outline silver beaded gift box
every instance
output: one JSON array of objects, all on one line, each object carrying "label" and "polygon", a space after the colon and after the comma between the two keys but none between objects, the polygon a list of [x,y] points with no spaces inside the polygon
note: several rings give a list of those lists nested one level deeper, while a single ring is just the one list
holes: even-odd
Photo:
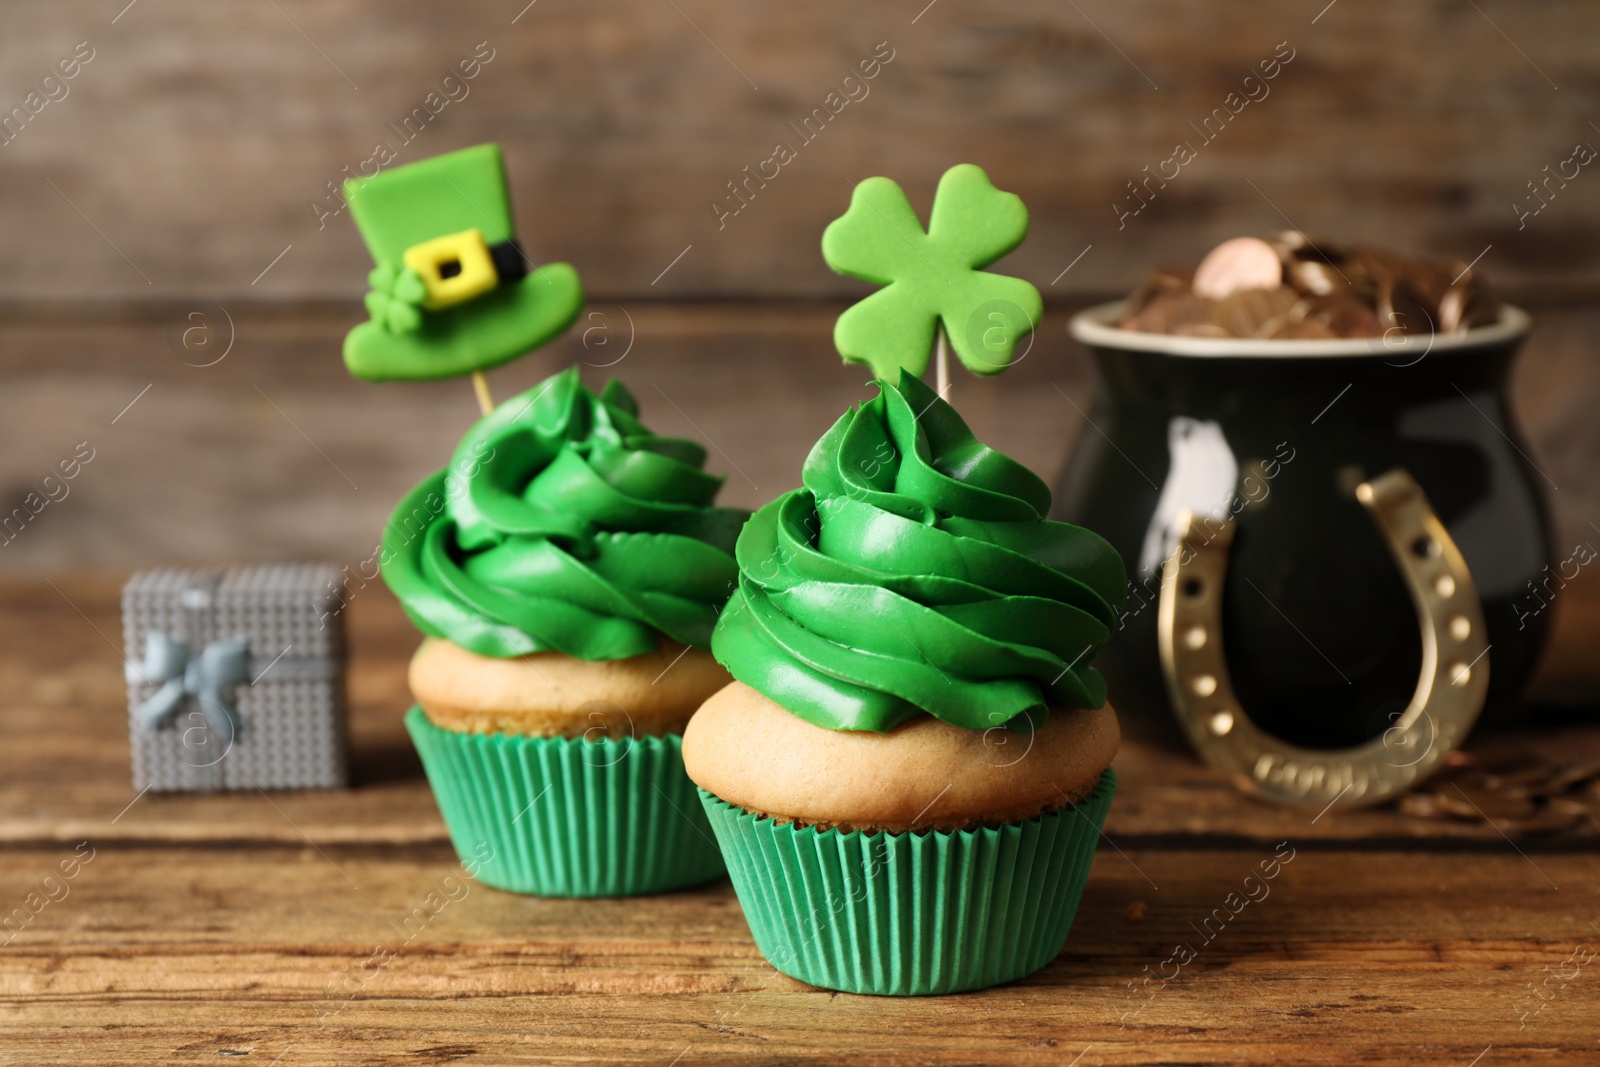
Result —
[{"label": "silver beaded gift box", "polygon": [[174,792],[213,792],[230,790],[340,788],[347,782],[344,686],[344,643],[338,567],[330,563],[276,563],[213,568],[157,568],[136,573],[123,589],[123,608],[134,789]]}]

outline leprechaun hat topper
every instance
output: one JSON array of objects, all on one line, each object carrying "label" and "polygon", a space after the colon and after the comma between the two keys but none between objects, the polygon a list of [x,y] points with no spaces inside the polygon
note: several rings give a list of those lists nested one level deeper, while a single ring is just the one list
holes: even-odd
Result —
[{"label": "leprechaun hat topper", "polygon": [[576,269],[561,262],[534,266],[523,253],[514,227],[500,146],[484,144],[414,163],[372,177],[347,181],[343,193],[375,264],[365,302],[371,318],[348,333],[342,353],[352,375],[371,380],[426,379],[466,375],[506,363],[559,336],[575,321],[584,301]]}]

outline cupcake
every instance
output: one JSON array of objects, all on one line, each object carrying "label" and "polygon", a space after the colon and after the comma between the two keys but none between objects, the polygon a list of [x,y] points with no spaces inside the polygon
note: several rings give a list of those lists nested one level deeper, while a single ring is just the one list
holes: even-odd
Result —
[{"label": "cupcake", "polygon": [[458,854],[475,858],[481,882],[515,892],[562,896],[617,896],[677,889],[720,876],[723,865],[681,757],[682,730],[696,707],[730,680],[708,651],[714,620],[738,579],[731,549],[747,513],[711,505],[722,480],[701,470],[706,452],[693,442],[656,436],[639,421],[636,400],[615,380],[597,395],[583,386],[573,368],[498,406],[465,434],[448,467],[419,484],[399,505],[386,527],[382,558],[383,577],[426,638],[411,662],[409,680],[417,704],[405,718]]},{"label": "cupcake", "polygon": [[685,731],[683,750],[759,948],[776,969],[814,985],[852,992],[901,995],[945,993],[996,985],[1034,972],[1060,953],[1112,798],[1119,729],[1091,655],[1107,640],[1127,588],[1122,561],[1102,538],[1082,528],[1043,519],[1052,501],[1046,485],[1025,467],[979,443],[955,411],[909,372],[839,420],[814,447],[804,465],[804,485],[757,510],[737,541],[739,585],[712,634],[714,655],[737,679],[705,702]]}]

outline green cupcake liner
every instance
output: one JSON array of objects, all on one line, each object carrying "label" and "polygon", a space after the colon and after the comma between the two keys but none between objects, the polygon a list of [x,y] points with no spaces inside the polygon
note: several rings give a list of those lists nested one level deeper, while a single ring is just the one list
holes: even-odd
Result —
[{"label": "green cupcake liner", "polygon": [[404,718],[459,857],[478,863],[477,880],[494,888],[542,896],[593,897],[627,896],[680,889],[720,877],[725,869],[694,785],[683,771],[680,735],[599,741],[463,733],[434,726],[417,706]]},{"label": "green cupcake liner", "polygon": [[758,947],[774,968],[809,984],[847,992],[887,995],[929,995],[983,988],[1018,979],[1043,967],[1061,952],[1076,911],[1115,789],[1116,776],[1108,767],[1091,794],[1080,803],[1023,823],[955,832],[885,833],[799,828],[750,814],[701,789],[699,793],[720,843],[731,878]]}]

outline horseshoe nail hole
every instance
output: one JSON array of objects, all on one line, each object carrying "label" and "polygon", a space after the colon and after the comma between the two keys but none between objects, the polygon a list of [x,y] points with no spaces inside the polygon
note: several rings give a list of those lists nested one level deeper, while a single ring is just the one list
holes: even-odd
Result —
[{"label": "horseshoe nail hole", "polygon": [[1207,632],[1202,626],[1193,626],[1186,631],[1183,638],[1185,646],[1192,650],[1199,650],[1207,644]]},{"label": "horseshoe nail hole", "polygon": [[1463,615],[1456,614],[1449,621],[1449,632],[1456,641],[1464,641],[1471,635],[1472,629],[1470,621]]},{"label": "horseshoe nail hole", "polygon": [[1209,727],[1212,733],[1217,736],[1224,736],[1230,732],[1234,725],[1235,720],[1231,711],[1221,710],[1212,715],[1209,720]]},{"label": "horseshoe nail hole", "polygon": [[1436,558],[1439,554],[1439,546],[1431,537],[1424,535],[1414,539],[1410,546],[1413,555],[1420,559]]},{"label": "horseshoe nail hole", "polygon": [[1217,680],[1214,676],[1203,674],[1192,679],[1191,686],[1194,693],[1203,698],[1213,695],[1219,686]]},{"label": "horseshoe nail hole", "polygon": [[1446,599],[1454,595],[1456,588],[1456,584],[1451,576],[1447,574],[1441,576],[1435,581],[1434,586],[1435,591],[1439,597]]},{"label": "horseshoe nail hole", "polygon": [[1457,660],[1450,663],[1446,669],[1446,677],[1450,684],[1458,686],[1467,684],[1471,677],[1471,667],[1463,661]]},{"label": "horseshoe nail hole", "polygon": [[1191,598],[1197,597],[1204,591],[1205,585],[1201,579],[1192,577],[1185,580],[1182,587],[1184,595]]}]

